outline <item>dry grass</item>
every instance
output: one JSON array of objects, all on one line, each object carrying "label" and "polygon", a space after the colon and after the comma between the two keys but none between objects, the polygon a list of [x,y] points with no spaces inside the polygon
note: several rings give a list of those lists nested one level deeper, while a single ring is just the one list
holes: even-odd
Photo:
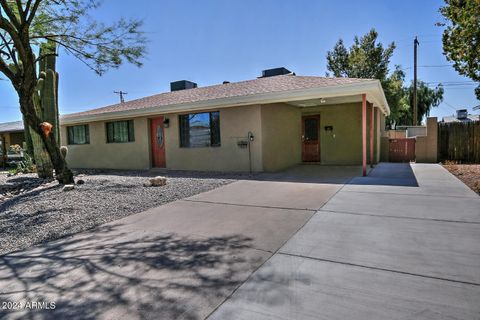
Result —
[{"label": "dry grass", "polygon": [[443,164],[446,169],[457,177],[462,181],[474,191],[480,195],[480,164],[458,164],[454,162],[448,161]]}]

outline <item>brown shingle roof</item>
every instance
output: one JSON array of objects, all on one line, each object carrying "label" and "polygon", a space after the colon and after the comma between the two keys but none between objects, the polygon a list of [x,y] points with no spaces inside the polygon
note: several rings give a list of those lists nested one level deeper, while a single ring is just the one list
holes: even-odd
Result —
[{"label": "brown shingle roof", "polygon": [[344,78],[284,75],[269,77],[233,83],[222,84],[159,94],[130,101],[123,103],[66,115],[62,117],[66,119],[81,116],[103,114],[122,111],[144,109],[184,103],[191,103],[203,101],[253,95],[267,93],[280,92],[311,88],[353,84],[361,82],[372,81],[372,79]]}]

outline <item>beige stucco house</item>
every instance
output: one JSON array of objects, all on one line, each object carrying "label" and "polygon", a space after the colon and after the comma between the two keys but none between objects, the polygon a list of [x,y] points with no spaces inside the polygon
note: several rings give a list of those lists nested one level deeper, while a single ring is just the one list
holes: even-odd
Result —
[{"label": "beige stucco house", "polygon": [[276,171],[305,162],[329,165],[365,165],[379,161],[380,153],[380,137],[384,127],[384,118],[390,113],[380,82],[372,79],[363,79],[298,76],[283,68],[264,70],[262,77],[253,80],[202,87],[188,81],[178,81],[170,84],[173,91],[105,107],[63,116],[61,120],[61,140],[63,145],[68,145],[67,163],[74,168],[146,169],[157,167],[180,170],[237,171]]}]

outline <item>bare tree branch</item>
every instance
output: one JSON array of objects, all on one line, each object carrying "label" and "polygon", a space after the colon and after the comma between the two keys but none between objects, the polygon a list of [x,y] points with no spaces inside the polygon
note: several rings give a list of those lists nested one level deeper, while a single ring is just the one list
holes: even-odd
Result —
[{"label": "bare tree branch", "polygon": [[11,41],[7,41],[7,40],[4,35],[0,33],[0,38],[5,45],[4,47],[7,49],[9,56],[12,61],[15,65],[15,66],[18,70],[18,62],[16,58],[16,55],[14,51],[11,47],[10,45]]},{"label": "bare tree branch", "polygon": [[27,24],[31,24],[31,23],[35,16],[39,6],[42,0],[35,0],[35,1],[31,10],[29,14],[29,15],[26,20],[27,22]]},{"label": "bare tree branch", "polygon": [[6,0],[0,0],[0,4],[7,16],[15,27],[18,28],[20,28],[20,23],[14,13],[11,9],[9,5]]},{"label": "bare tree branch", "polygon": [[15,86],[17,82],[16,76],[15,74],[9,67],[1,57],[0,59],[0,72],[4,74],[12,83]]}]

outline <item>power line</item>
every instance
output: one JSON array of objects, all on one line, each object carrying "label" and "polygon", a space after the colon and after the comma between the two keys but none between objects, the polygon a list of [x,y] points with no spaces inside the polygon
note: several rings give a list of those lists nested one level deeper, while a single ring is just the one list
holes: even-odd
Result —
[{"label": "power line", "polygon": [[445,101],[442,102],[452,109],[456,111],[457,109],[452,105]]},{"label": "power line", "polygon": [[[454,65],[446,64],[444,65],[417,65],[417,68],[438,68],[447,67],[451,67]],[[408,67],[401,68],[404,70],[412,69],[414,67],[410,66]]]}]

